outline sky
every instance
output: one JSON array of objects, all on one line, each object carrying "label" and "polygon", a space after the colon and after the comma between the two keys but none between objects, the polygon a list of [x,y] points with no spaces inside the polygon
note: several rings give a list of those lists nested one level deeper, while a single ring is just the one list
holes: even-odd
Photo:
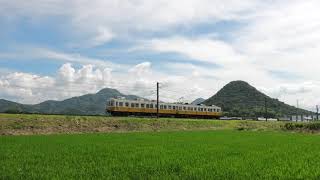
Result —
[{"label": "sky", "polygon": [[156,82],[160,82],[160,100],[172,102],[176,101],[189,102],[199,97],[207,98],[213,95],[227,83],[234,80],[246,81],[268,95],[292,105],[299,101],[299,106],[313,111],[316,104],[320,104],[320,78],[319,74],[320,54],[320,1],[316,0],[195,0],[41,0],[0,0],[0,98],[29,104],[33,104],[48,100],[60,100],[89,93],[94,93],[106,87],[118,89],[121,93],[138,95],[153,100],[156,96]]}]

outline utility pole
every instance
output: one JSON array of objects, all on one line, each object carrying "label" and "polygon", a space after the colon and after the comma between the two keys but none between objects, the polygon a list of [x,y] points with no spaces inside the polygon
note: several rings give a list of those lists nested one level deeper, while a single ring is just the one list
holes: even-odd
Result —
[{"label": "utility pole", "polygon": [[296,123],[298,120],[298,112],[299,104],[299,100],[297,100],[297,104],[296,113]]},{"label": "utility pole", "polygon": [[157,82],[157,118],[159,118],[159,82]]},{"label": "utility pole", "polygon": [[317,104],[316,108],[317,112],[316,117],[318,121],[319,119],[319,106]]},{"label": "utility pole", "polygon": [[264,104],[265,102],[265,116],[266,122],[268,118],[267,117],[268,112],[267,107],[267,99],[266,96],[264,100],[265,100]]}]

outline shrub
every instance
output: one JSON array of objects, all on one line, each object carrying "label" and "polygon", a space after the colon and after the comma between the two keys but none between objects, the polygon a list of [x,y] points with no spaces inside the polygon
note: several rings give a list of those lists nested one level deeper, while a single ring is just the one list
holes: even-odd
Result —
[{"label": "shrub", "polygon": [[316,130],[320,130],[320,124],[319,122],[315,122],[313,123],[287,123],[284,125],[284,129],[289,130],[312,130],[312,131]]},{"label": "shrub", "polygon": [[320,123],[308,123],[310,124],[305,124],[305,128],[309,130],[320,130]]}]

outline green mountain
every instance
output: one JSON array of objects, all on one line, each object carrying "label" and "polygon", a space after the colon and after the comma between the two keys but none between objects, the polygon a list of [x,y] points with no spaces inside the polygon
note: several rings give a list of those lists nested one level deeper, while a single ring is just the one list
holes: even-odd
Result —
[{"label": "green mountain", "polygon": [[114,89],[106,88],[95,94],[89,94],[77,97],[73,97],[62,101],[51,101],[53,100],[43,102],[39,104],[33,105],[26,105],[13,102],[5,100],[0,100],[0,112],[19,113],[30,113],[51,114],[62,114],[85,115],[101,115],[105,114],[106,104],[107,100],[114,97],[120,97],[118,96],[124,97],[128,99],[135,99],[139,96],[129,95],[125,95]]},{"label": "green mountain", "polygon": [[11,113],[16,112],[23,111],[25,110],[25,106],[21,104],[9,101],[2,99],[0,99],[0,112],[13,112]]},{"label": "green mountain", "polygon": [[268,117],[281,117],[293,115],[297,114],[302,115],[308,115],[312,114],[312,112],[294,107],[286,104],[282,102],[277,99],[274,99],[264,94],[246,82],[242,81],[233,81],[226,85],[219,91],[213,96],[205,101],[204,100],[204,104],[209,105],[215,105],[220,106],[223,110],[226,116],[256,117],[263,117],[265,114],[265,100],[267,107]]},{"label": "green mountain", "polygon": [[196,105],[197,105],[202,103],[206,100],[202,98],[199,98],[195,99],[195,100],[191,102],[191,104]]}]

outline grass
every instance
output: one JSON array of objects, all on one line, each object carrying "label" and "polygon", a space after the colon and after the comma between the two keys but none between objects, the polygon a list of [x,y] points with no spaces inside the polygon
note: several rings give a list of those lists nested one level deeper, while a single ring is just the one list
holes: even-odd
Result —
[{"label": "grass", "polygon": [[162,119],[148,118],[122,117],[85,116],[74,116],[52,115],[36,115],[14,114],[0,114],[0,135],[20,135],[43,134],[54,134],[77,133],[108,132],[129,132],[164,131],[198,130],[224,130],[228,129],[247,130],[280,130],[284,123],[282,122],[268,122],[246,121],[226,121],[214,120],[192,119],[160,118]]},{"label": "grass", "polygon": [[219,130],[215,131],[200,131],[150,132],[116,133],[80,134],[64,135],[4,136],[0,136],[0,179],[131,179],[320,179],[320,173],[318,169],[320,165],[320,136],[316,135],[283,132],[249,131]]}]

